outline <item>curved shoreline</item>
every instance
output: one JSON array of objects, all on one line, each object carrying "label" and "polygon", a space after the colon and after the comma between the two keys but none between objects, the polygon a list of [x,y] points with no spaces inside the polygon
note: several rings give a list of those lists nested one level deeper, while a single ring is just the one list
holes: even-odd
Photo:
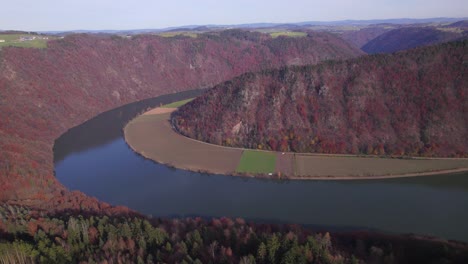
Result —
[{"label": "curved shoreline", "polygon": [[[275,172],[270,174],[242,173],[237,172],[236,168],[244,151],[254,151],[248,149],[220,146],[186,137],[176,132],[168,122],[169,114],[177,108],[155,108],[131,120],[123,129],[125,141],[132,150],[146,158],[168,166],[191,171],[226,175],[291,180],[354,180],[398,178],[460,173],[468,171],[468,159],[456,158],[435,158],[413,157],[405,158],[397,157],[383,158],[372,156],[361,156],[342,154],[287,153],[273,152],[264,150],[260,152],[274,153],[279,159],[291,164],[294,169],[291,176],[291,167],[287,176],[276,167]],[[404,171],[405,167],[409,171]]]}]

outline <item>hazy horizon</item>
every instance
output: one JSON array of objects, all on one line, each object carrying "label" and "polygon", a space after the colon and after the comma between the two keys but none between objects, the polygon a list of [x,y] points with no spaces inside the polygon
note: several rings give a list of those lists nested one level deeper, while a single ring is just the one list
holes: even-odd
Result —
[{"label": "hazy horizon", "polygon": [[438,0],[419,0],[397,1],[381,0],[376,1],[368,0],[363,0],[359,2],[347,0],[330,0],[326,1],[306,0],[275,1],[259,0],[254,2],[243,0],[233,2],[210,0],[199,1],[185,0],[174,2],[165,2],[146,0],[131,1],[89,0],[63,2],[58,0],[48,0],[32,2],[25,0],[3,3],[4,16],[0,17],[0,30],[48,31],[93,30],[121,30],[144,29],[158,29],[191,25],[231,25],[265,23],[294,23],[310,21],[321,21],[325,22],[347,20],[419,19],[436,18],[458,18],[462,19],[468,17],[468,3],[463,0],[442,1]]},{"label": "hazy horizon", "polygon": [[174,26],[162,27],[151,27],[129,28],[102,28],[90,29],[86,28],[66,29],[62,30],[58,29],[40,30],[25,30],[17,28],[0,28],[0,31],[11,31],[34,32],[62,32],[85,31],[120,31],[143,30],[167,30],[181,28],[197,27],[210,26],[221,26],[219,27],[228,26],[253,25],[258,24],[290,24],[292,25],[297,23],[312,22],[325,23],[329,23],[345,21],[362,21],[391,20],[422,20],[453,19],[458,21],[468,19],[468,17],[438,17],[416,18],[400,17],[402,18],[366,19],[353,19],[331,20],[327,21],[321,20],[311,20],[284,22],[260,22],[229,24],[187,24]]}]

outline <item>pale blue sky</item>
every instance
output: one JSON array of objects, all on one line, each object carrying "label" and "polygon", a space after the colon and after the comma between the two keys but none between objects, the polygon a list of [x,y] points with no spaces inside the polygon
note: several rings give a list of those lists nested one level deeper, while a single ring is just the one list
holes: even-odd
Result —
[{"label": "pale blue sky", "polygon": [[220,24],[235,24],[265,22],[276,22],[280,23],[310,21],[326,21],[352,19],[422,18],[439,17],[468,17],[468,0],[335,0],[234,0],[230,1],[216,0],[170,0],[166,1],[146,0],[12,0],[1,3],[0,29],[35,30],[68,30],[85,29],[89,30],[104,29],[127,29],[160,28],[187,25]]}]

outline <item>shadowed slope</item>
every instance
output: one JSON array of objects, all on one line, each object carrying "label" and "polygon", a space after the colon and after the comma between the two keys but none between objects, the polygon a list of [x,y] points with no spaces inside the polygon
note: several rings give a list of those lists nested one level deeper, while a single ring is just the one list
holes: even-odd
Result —
[{"label": "shadowed slope", "polygon": [[421,27],[409,27],[403,28],[395,29],[380,35],[362,46],[362,50],[369,54],[384,53],[390,53],[398,51],[405,50],[422,46],[432,45],[455,40],[466,39],[468,36],[468,32],[464,31],[457,31],[457,28],[452,28],[452,30],[443,28]]}]

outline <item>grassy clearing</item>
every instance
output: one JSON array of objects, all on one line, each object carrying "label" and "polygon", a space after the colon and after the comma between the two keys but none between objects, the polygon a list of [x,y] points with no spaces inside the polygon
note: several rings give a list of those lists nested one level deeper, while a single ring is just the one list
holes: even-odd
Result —
[{"label": "grassy clearing", "polygon": [[193,38],[197,38],[198,36],[198,34],[197,33],[189,32],[165,32],[158,34],[159,36],[166,37],[184,36],[187,36]]},{"label": "grassy clearing", "polygon": [[270,33],[270,36],[274,38],[276,38],[280,36],[293,37],[303,37],[307,36],[307,33],[303,32],[295,32],[287,31],[284,31],[280,32],[274,32]]},{"label": "grassy clearing", "polygon": [[161,106],[163,108],[177,108],[193,100],[195,98],[191,98],[189,99],[178,101],[168,104]]},{"label": "grassy clearing", "polygon": [[438,28],[437,29],[437,30],[445,32],[461,33],[463,32],[463,29],[459,28],[446,28],[440,27]]},{"label": "grassy clearing", "polygon": [[263,152],[259,151],[245,150],[243,153],[238,166],[237,167],[236,171],[242,173],[259,173],[266,174],[275,172],[276,158],[276,154],[272,152]]},{"label": "grassy clearing", "polygon": [[[3,47],[13,46],[15,47],[38,48],[47,48],[47,41],[52,38],[48,36],[39,35],[25,34],[0,34],[0,48]],[[26,38],[26,40],[22,40],[21,38]]]}]

